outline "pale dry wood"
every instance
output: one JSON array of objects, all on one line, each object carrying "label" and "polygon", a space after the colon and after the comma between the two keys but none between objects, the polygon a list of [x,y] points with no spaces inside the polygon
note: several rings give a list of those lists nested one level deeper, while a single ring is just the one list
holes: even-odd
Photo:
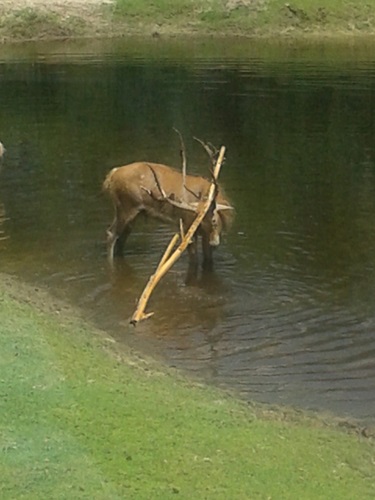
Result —
[{"label": "pale dry wood", "polygon": [[167,260],[172,252],[172,251],[178,240],[180,236],[177,232],[172,238],[160,261],[158,266],[156,270],[156,272],[160,269]]},{"label": "pale dry wood", "polygon": [[181,239],[183,239],[185,234],[184,228],[183,226],[183,222],[181,218],[180,221],[178,222],[180,222],[179,226],[180,230],[180,235]]},{"label": "pale dry wood", "polygon": [[224,159],[225,147],[222,145],[213,173],[213,178],[206,199],[203,203],[197,216],[182,239],[178,247],[171,253],[174,246],[179,236],[176,232],[166,250],[155,272],[150,278],[138,302],[136,310],[131,319],[130,323],[135,325],[140,321],[148,318],[154,313],[146,313],[144,312],[151,294],[161,279],[169,270],[180,257],[191,241],[195,233],[210,207],[215,196],[217,187],[216,182],[219,175],[221,166]]}]

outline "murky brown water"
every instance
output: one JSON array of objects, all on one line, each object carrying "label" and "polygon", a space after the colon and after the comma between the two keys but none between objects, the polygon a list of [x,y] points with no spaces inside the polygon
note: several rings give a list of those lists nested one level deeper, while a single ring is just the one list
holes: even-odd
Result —
[{"label": "murky brown water", "polygon": [[[328,409],[342,415],[375,419],[375,59],[373,47],[320,45],[292,47],[247,42],[110,42],[31,45],[3,48],[0,57],[0,139],[8,147],[0,178],[0,270],[16,274],[26,280],[49,287],[51,291],[78,305],[88,318],[123,341],[152,353],[179,367],[240,390],[246,397],[268,402],[294,404],[305,408]],[[234,227],[216,254],[216,273],[193,287],[184,286],[186,260],[182,259],[159,286],[149,307],[157,314],[134,330],[127,325],[136,300],[170,237],[171,229],[141,222],[129,240],[127,257],[110,270],[105,259],[104,232],[112,217],[111,206],[99,191],[105,174],[113,166],[144,159],[179,165],[179,146],[173,127],[179,128],[186,139],[190,171],[204,173],[207,161],[192,135],[228,146],[228,154],[221,178],[238,212]]]}]

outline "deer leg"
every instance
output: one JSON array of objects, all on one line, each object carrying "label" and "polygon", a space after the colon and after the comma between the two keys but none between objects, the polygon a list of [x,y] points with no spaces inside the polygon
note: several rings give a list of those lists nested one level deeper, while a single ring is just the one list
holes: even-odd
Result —
[{"label": "deer leg", "polygon": [[118,235],[114,245],[113,251],[113,255],[116,256],[122,256],[124,252],[124,247],[127,239],[131,232],[132,228],[131,224],[129,222]]},{"label": "deer leg", "polygon": [[117,240],[117,236],[115,230],[115,220],[109,227],[106,232],[107,248],[107,256],[109,261],[112,262],[114,257],[114,250],[115,244]]},{"label": "deer leg", "polygon": [[203,234],[202,237],[202,241],[203,261],[202,266],[205,271],[212,271],[213,269],[213,251],[214,247],[210,244],[210,240],[209,235]]},{"label": "deer leg", "polygon": [[107,249],[108,259],[111,264],[115,256],[121,255],[126,241],[131,231],[131,223],[135,218],[138,215],[139,211],[134,209],[134,210],[128,213],[125,217],[120,214],[118,210],[116,210],[116,214],[114,219],[111,225],[107,230]]},{"label": "deer leg", "polygon": [[185,280],[185,285],[191,285],[196,284],[197,280],[198,268],[198,238],[196,234],[193,237],[192,242],[188,246],[188,251],[189,261],[187,274]]}]

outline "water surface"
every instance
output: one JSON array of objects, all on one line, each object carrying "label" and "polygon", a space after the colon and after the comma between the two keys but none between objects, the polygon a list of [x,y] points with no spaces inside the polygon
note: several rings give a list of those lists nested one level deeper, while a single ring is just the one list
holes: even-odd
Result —
[{"label": "water surface", "polygon": [[[277,45],[244,41],[155,41],[33,44],[4,48],[0,56],[0,137],[8,149],[0,177],[0,269],[47,288],[79,306],[87,318],[121,340],[213,382],[235,388],[248,398],[323,410],[373,420],[375,415],[375,63],[371,45]],[[208,162],[202,149],[191,139],[194,135],[229,148],[220,179],[237,210],[235,224],[216,254],[216,273],[211,276],[202,275],[197,286],[184,286],[186,259],[181,260],[158,287],[149,306],[156,316],[132,330],[127,324],[139,295],[170,237],[172,229],[140,221],[129,240],[126,258],[110,270],[105,257],[104,234],[113,214],[109,201],[101,194],[101,182],[111,167],[143,159],[180,166],[179,142],[172,128],[177,127],[185,136],[189,172],[206,174]]]}]

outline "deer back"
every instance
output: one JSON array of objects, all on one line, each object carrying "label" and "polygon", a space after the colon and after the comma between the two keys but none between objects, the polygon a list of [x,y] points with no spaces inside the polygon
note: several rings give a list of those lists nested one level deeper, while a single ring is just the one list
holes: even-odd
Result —
[{"label": "deer back", "polygon": [[[122,209],[126,211],[137,209],[157,218],[169,221],[182,219],[185,224],[189,224],[193,221],[197,208],[209,191],[210,181],[200,176],[186,175],[184,188],[182,173],[172,168],[162,164],[147,162],[136,162],[131,164],[112,169],[107,176],[103,185],[104,190],[108,192],[117,209]],[[230,210],[222,210],[218,209],[221,224],[226,228],[230,222]],[[218,205],[229,207],[229,203],[220,190],[215,200]],[[211,213],[206,219],[206,225]],[[182,207],[186,204],[186,210]]]}]

